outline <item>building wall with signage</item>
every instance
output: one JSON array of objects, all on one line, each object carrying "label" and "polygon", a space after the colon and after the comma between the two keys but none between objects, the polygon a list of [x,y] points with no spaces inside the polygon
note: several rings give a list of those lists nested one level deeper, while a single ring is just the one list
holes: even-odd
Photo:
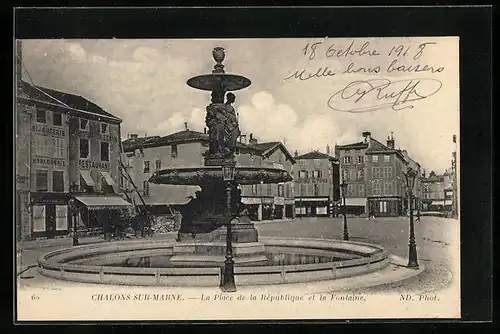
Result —
[{"label": "building wall with signage", "polygon": [[51,110],[39,106],[34,109],[34,114],[32,118],[31,129],[31,189],[37,191],[41,191],[63,193],[69,191],[69,177],[68,173],[69,159],[68,153],[69,149],[69,134],[66,114],[61,111]]},{"label": "building wall with signage", "polygon": [[80,190],[82,190],[82,182],[80,174],[80,170],[89,171],[92,179],[96,183],[95,191],[100,193],[103,189],[103,182],[105,182],[101,172],[108,172],[116,185],[120,183],[118,166],[120,155],[120,124],[106,122],[104,119],[100,121],[75,116],[70,118],[69,123],[70,142],[69,151],[69,183]]},{"label": "building wall with signage", "polygon": [[293,174],[294,178],[295,198],[295,213],[300,216],[327,216],[333,214],[333,201],[338,199],[338,169],[338,165],[334,164],[330,159],[298,159],[295,165]]}]

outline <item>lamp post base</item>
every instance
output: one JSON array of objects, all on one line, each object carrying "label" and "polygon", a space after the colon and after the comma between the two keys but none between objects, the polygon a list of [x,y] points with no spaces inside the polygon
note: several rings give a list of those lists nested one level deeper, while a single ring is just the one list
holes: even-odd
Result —
[{"label": "lamp post base", "polygon": [[234,277],[234,263],[232,259],[226,259],[223,273],[221,285],[220,287],[223,292],[237,292]]}]

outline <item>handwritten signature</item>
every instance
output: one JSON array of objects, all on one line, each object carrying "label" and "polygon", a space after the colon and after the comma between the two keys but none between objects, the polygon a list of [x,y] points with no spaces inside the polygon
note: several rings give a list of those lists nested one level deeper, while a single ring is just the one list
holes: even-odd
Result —
[{"label": "handwritten signature", "polygon": [[340,90],[333,94],[328,100],[327,104],[332,110],[354,113],[368,112],[383,109],[390,107],[396,111],[413,108],[413,102],[424,99],[437,93],[442,88],[442,82],[436,79],[426,78],[416,79],[391,81],[388,79],[377,79],[362,81],[353,81]]}]

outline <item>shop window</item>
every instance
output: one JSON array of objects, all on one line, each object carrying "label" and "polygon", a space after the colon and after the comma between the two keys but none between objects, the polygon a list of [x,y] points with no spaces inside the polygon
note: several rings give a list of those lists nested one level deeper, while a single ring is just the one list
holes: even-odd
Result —
[{"label": "shop window", "polygon": [[46,111],[44,110],[36,110],[36,121],[37,123],[41,123],[45,124],[46,122]]},{"label": "shop window", "polygon": [[100,144],[101,147],[99,148],[101,149],[100,153],[100,157],[101,161],[110,161],[110,155],[109,146],[109,142],[105,142],[103,140]]},{"label": "shop window", "polygon": [[144,161],[143,164],[143,172],[145,173],[149,173],[150,171],[150,165],[149,161]]},{"label": "shop window", "polygon": [[80,130],[84,131],[88,131],[89,127],[89,121],[85,119],[80,119]]},{"label": "shop window", "polygon": [[174,145],[171,145],[171,156],[172,158],[176,158],[178,155],[178,148],[176,144],[172,144]]},{"label": "shop window", "polygon": [[81,138],[80,137],[79,144],[80,158],[81,158],[85,159],[89,157],[89,139]]},{"label": "shop window", "polygon": [[156,171],[162,170],[161,169],[162,165],[162,161],[160,160],[156,160],[155,163],[155,167]]},{"label": "shop window", "polygon": [[56,126],[62,126],[62,114],[57,112],[54,112],[53,115],[53,125]]},{"label": "shop window", "polygon": [[62,171],[53,171],[52,174],[52,188],[53,192],[64,192],[64,172]]},{"label": "shop window", "polygon": [[48,171],[46,170],[37,170],[36,173],[36,190],[39,191],[48,191]]}]

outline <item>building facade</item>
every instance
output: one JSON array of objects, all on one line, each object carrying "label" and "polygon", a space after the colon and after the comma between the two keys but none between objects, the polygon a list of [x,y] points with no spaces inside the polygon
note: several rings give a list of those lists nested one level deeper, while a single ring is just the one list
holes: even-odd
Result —
[{"label": "building facade", "polygon": [[[117,194],[119,146],[120,119],[106,112],[91,102],[79,96],[33,85],[21,80],[17,92],[16,125],[16,155],[17,193],[18,238],[26,240],[37,238],[50,238],[66,234],[71,226],[71,213],[68,207],[69,200],[79,195],[92,196],[101,196],[107,194]],[[87,210],[82,202],[82,213]],[[117,200],[115,204],[125,204]]]},{"label": "building facade", "polygon": [[[363,141],[341,146],[336,145],[335,149],[340,165],[340,177],[347,185],[345,196],[347,213],[362,216],[370,215],[379,216],[397,216],[403,214],[408,206],[405,177],[403,173],[410,167],[415,168],[418,174],[421,175],[420,165],[412,160],[407,153],[395,148],[395,142],[393,137],[388,137],[386,145],[372,138],[370,132],[363,132]],[[420,182],[417,176],[414,189],[421,189]],[[414,192],[416,198],[421,195]]]},{"label": "building facade", "polygon": [[339,175],[339,164],[337,159],[329,154],[331,149],[327,145],[327,154],[316,151],[309,152],[305,154],[295,156],[296,164],[294,170],[294,180],[296,192],[295,195],[295,210],[296,216],[317,216],[330,217],[335,215],[337,204],[340,198]]},{"label": "building facade", "polygon": [[447,170],[443,175],[437,175],[432,171],[428,177],[422,177],[423,191],[423,209],[426,211],[438,211],[443,212],[447,211],[452,212],[454,198],[453,197],[453,180],[454,178],[452,170]]},{"label": "building facade", "polygon": [[[186,130],[165,136],[140,137],[135,134],[130,135],[123,143],[126,169],[134,184],[129,185],[126,176],[120,181],[124,189],[130,189],[135,185],[140,193],[142,198],[152,211],[161,214],[166,214],[189,202],[190,198],[200,188],[196,186],[162,185],[153,184],[148,182],[153,173],[166,167],[199,167],[204,166],[204,153],[208,150],[209,136],[205,133],[189,130],[186,123]],[[241,185],[242,195],[242,202],[248,207],[252,220],[258,220],[292,218],[294,212],[293,181],[281,184],[269,184]],[[237,144],[235,155],[237,166],[261,166],[285,168],[291,174],[294,161],[282,143],[277,142],[259,143],[251,134],[248,142],[243,134]],[[132,194],[136,202],[140,200]]]}]

